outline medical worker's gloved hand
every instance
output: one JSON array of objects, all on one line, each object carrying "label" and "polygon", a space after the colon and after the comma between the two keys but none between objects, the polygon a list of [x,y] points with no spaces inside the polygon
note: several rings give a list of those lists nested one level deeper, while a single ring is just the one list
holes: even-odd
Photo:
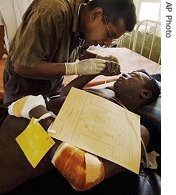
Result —
[{"label": "medical worker's gloved hand", "polygon": [[79,61],[78,61],[71,63],[65,63],[66,71],[66,75],[93,75],[100,74],[100,72],[104,70],[106,67],[106,60],[99,59],[93,58],[89,59],[87,59]]}]

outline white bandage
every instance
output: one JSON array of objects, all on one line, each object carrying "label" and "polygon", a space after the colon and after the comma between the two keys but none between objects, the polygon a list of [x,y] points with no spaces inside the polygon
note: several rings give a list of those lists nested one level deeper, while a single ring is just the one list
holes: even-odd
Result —
[{"label": "white bandage", "polygon": [[29,96],[26,96],[14,102],[10,105],[8,107],[8,113],[11,115],[18,117],[22,117],[30,119],[29,114],[30,111],[37,106],[42,105],[46,107],[46,104],[44,99],[42,95],[35,96],[31,95],[27,95]]},{"label": "white bandage", "polygon": [[56,115],[51,111],[50,111],[46,113],[41,116],[40,118],[34,120],[37,122],[42,121],[40,120],[44,120],[51,117],[54,119],[56,118]]},{"label": "white bandage", "polygon": [[104,168],[103,164],[96,156],[86,152],[69,144],[65,143],[62,143],[57,149],[52,159],[52,162],[54,165],[60,172],[69,182],[75,190],[80,191],[84,191],[89,189],[101,182],[104,178]]}]

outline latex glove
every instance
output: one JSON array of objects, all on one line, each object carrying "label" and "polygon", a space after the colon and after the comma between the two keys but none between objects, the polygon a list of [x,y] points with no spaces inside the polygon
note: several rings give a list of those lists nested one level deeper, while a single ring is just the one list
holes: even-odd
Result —
[{"label": "latex glove", "polygon": [[66,71],[66,75],[87,75],[98,74],[105,69],[106,65],[106,61],[101,59],[91,58],[92,59],[87,59],[79,61],[77,61],[73,63],[65,63]]},{"label": "latex glove", "polygon": [[103,59],[107,61],[111,61],[119,63],[118,62],[118,58],[112,55],[106,56],[102,56],[97,54],[96,58],[99,59]]}]

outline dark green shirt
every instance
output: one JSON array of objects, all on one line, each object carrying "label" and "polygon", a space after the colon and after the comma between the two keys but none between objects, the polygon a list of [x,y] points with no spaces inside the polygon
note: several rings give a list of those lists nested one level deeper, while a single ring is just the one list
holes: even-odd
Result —
[{"label": "dark green shirt", "polygon": [[79,33],[77,32],[78,12],[78,8],[81,3],[85,1],[82,0],[34,0],[25,13],[21,24],[19,27],[11,44],[6,64],[4,75],[4,102],[13,101],[23,96],[30,94],[36,95],[41,94],[47,96],[57,92],[63,85],[63,76],[57,78],[52,80],[46,80],[25,78],[15,73],[13,65],[15,62],[24,66],[33,67],[42,61],[57,62],[63,63],[70,61],[75,61],[79,54],[78,51],[79,46],[83,40],[79,39]]}]

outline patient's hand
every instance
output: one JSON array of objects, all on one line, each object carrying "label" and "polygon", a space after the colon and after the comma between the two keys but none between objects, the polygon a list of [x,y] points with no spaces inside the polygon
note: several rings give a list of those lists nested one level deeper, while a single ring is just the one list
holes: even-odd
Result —
[{"label": "patient's hand", "polygon": [[109,61],[111,61],[119,63],[118,60],[118,58],[112,55],[106,56],[97,55],[96,58],[103,59]]},{"label": "patient's hand", "polygon": [[121,74],[120,69],[120,67],[117,57],[113,56],[114,55],[105,56],[97,55],[96,58],[107,60],[106,64],[107,68],[103,69],[105,70],[100,73],[104,75],[107,76],[112,76]]}]

